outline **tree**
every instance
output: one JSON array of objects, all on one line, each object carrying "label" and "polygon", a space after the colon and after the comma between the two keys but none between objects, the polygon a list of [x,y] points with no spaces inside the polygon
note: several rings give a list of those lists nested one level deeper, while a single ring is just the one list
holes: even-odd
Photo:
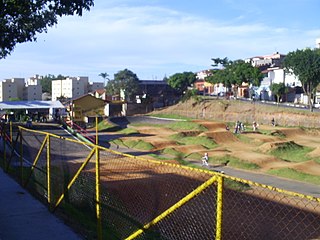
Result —
[{"label": "tree", "polygon": [[67,77],[60,74],[57,76],[50,74],[44,76],[40,79],[40,83],[42,87],[42,91],[44,92],[48,92],[48,93],[52,94],[52,80],[62,79],[66,79]]},{"label": "tree", "polygon": [[139,90],[139,80],[136,74],[131,71],[127,69],[122,70],[118,72],[119,73],[114,74],[114,78],[113,80],[109,80],[106,86],[106,92],[112,95],[116,94],[120,94],[121,89],[125,92],[125,99],[133,100],[134,96]]},{"label": "tree", "polygon": [[42,87],[42,92],[47,92],[51,94],[52,94],[52,80],[56,77],[53,75],[50,74],[46,75],[40,79],[40,83]]},{"label": "tree", "polygon": [[190,87],[196,80],[196,75],[192,72],[185,72],[181,73],[177,73],[169,77],[167,81],[168,85],[177,90],[179,94],[183,94],[187,89],[189,85]]},{"label": "tree", "polygon": [[108,78],[109,76],[106,72],[104,73],[100,73],[99,76],[101,76],[104,80],[104,86],[106,86],[106,80],[111,80]]},{"label": "tree", "polygon": [[83,10],[89,11],[94,4],[94,0],[43,0],[39,1],[29,0],[20,1],[6,0],[2,0],[0,3],[0,30],[1,34],[0,39],[0,59],[4,58],[12,52],[16,44],[31,41],[35,41],[37,33],[47,32],[48,28],[54,26],[58,21],[58,17],[77,14],[76,15],[82,16]]},{"label": "tree", "polygon": [[313,102],[315,95],[317,86],[320,82],[320,49],[315,49],[313,50],[308,48],[303,50],[298,50],[288,53],[284,60],[283,65],[287,73],[292,73],[297,76],[302,84],[302,88],[304,92],[308,97],[308,103],[311,111],[313,111]]},{"label": "tree", "polygon": [[275,96],[276,96],[277,102],[278,103],[280,102],[281,96],[287,92],[287,88],[284,83],[274,83],[270,85],[270,89]]},{"label": "tree", "polygon": [[213,58],[214,64],[211,66],[218,66],[219,64],[223,66],[223,69],[217,69],[211,70],[212,74],[205,79],[208,82],[213,84],[222,83],[227,88],[234,87],[233,92],[236,97],[238,91],[238,87],[244,83],[251,84],[255,86],[259,86],[263,76],[259,69],[253,66],[249,63],[247,63],[242,60],[231,61],[226,58],[222,59],[218,58]]}]

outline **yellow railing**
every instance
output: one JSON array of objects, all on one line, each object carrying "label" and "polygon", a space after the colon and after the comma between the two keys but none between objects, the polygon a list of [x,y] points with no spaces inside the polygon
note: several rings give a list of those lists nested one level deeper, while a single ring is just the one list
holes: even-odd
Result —
[{"label": "yellow railing", "polygon": [[[62,209],[72,219],[88,229],[88,238],[109,239],[152,239],[157,238],[172,239],[317,239],[320,235],[320,199],[225,175],[216,172],[142,158],[113,151],[97,145],[86,143],[44,132],[20,127],[13,135],[13,151],[3,151],[3,160],[11,167],[7,169],[23,182],[25,187],[34,192],[46,202],[51,211]],[[91,229],[93,221],[97,225],[96,229]]]}]

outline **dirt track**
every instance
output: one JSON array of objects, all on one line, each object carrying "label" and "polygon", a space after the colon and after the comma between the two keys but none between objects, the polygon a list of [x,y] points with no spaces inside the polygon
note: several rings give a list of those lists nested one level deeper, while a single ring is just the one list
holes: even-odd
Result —
[{"label": "dirt track", "polygon": [[[243,133],[243,136],[250,140],[245,142],[241,141],[234,135],[233,130],[227,131],[224,123],[220,123],[209,121],[202,121],[197,120],[196,122],[209,129],[202,133],[190,133],[191,135],[206,136],[215,141],[219,146],[211,150],[207,149],[201,145],[180,145],[169,139],[169,136],[179,132],[168,128],[167,129],[165,124],[163,128],[148,126],[134,127],[142,136],[135,135],[136,140],[140,139],[153,145],[157,151],[167,148],[172,148],[187,155],[193,153],[198,153],[202,155],[204,152],[208,152],[210,157],[221,157],[226,155],[235,156],[241,160],[247,162],[252,162],[260,166],[259,172],[265,172],[270,169],[291,168],[312,175],[320,175],[320,164],[313,160],[296,163],[292,162],[284,161],[267,153],[269,151],[286,142],[293,142],[300,145],[313,148],[315,149],[307,155],[314,158],[320,158],[320,130],[309,131],[298,128],[293,128],[275,127],[264,125],[259,126],[259,130],[269,130],[271,134],[263,134],[259,131],[255,132],[249,131]],[[124,137],[123,140],[127,140],[132,137]]]}]

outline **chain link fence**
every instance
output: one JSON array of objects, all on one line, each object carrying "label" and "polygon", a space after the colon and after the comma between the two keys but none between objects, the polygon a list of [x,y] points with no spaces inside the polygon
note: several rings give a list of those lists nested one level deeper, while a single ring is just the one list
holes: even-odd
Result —
[{"label": "chain link fence", "polygon": [[47,205],[51,211],[55,211],[62,216],[88,239],[248,239],[306,239],[320,239],[320,199],[291,192],[240,179],[214,172],[151,160],[120,153],[92,144],[88,144],[52,134],[19,127],[13,130],[12,143],[4,140],[6,131],[2,131],[2,166]]}]

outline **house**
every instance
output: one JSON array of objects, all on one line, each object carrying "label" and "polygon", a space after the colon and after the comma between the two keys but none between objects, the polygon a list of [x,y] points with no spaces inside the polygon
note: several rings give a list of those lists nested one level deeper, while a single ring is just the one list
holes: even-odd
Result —
[{"label": "house", "polygon": [[89,94],[87,94],[72,100],[69,107],[69,111],[71,120],[77,122],[84,122],[88,123],[91,120],[97,116],[104,116],[105,114],[105,108],[106,104],[104,100],[100,99],[97,98]]},{"label": "house", "polygon": [[103,100],[107,100],[107,94],[105,89],[98,89],[93,92],[93,96],[95,96],[95,97]]}]

